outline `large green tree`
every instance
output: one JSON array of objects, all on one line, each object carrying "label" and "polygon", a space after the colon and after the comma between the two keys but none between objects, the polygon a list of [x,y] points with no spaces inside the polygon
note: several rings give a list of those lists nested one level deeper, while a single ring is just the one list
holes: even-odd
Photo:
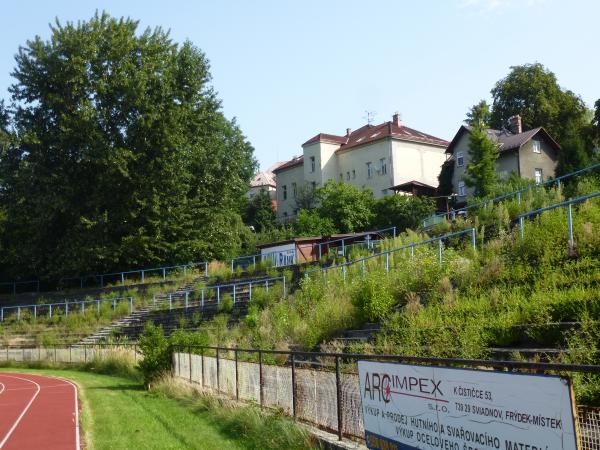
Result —
[{"label": "large green tree", "polygon": [[333,180],[328,180],[325,185],[317,190],[318,212],[321,217],[329,219],[334,225],[339,232],[352,232],[366,230],[369,226],[374,215],[373,210],[374,198],[372,192],[367,189],[360,189],[350,184],[342,182],[337,182]]},{"label": "large green tree", "polygon": [[3,263],[12,273],[45,276],[132,267],[226,256],[239,244],[239,229],[242,225],[238,210],[241,197],[255,168],[252,149],[235,122],[226,119],[220,109],[220,103],[210,84],[209,64],[204,54],[189,42],[178,45],[160,28],[138,32],[138,22],[128,19],[116,19],[104,14],[96,14],[91,20],[63,25],[56,21],[48,41],[37,37],[19,49],[11,92],[14,112],[14,124],[19,140],[14,152],[2,162],[2,188],[0,200],[7,214]]},{"label": "large green tree", "polygon": [[427,197],[396,195],[390,195],[381,198],[375,202],[374,208],[375,216],[373,222],[373,227],[381,229],[395,226],[399,232],[408,229],[415,229],[421,225],[421,221],[435,212],[435,200]]},{"label": "large green tree", "polygon": [[558,83],[555,74],[539,63],[511,67],[510,73],[504,78],[498,81],[491,91],[493,98],[493,106],[491,116],[491,126],[498,129],[507,126],[509,117],[516,115],[521,115],[524,130],[542,126],[560,143],[568,132],[568,127],[585,127],[587,123],[586,117],[587,109],[582,99],[572,91],[561,88]]},{"label": "large green tree", "polygon": [[480,102],[472,106],[466,116],[465,122],[470,126],[489,127],[491,119],[491,110],[489,104],[485,100],[481,100]]},{"label": "large green tree", "polygon": [[248,201],[245,210],[244,218],[246,224],[254,227],[255,231],[260,232],[269,231],[277,226],[276,214],[273,206],[273,202],[268,191],[265,189],[261,189],[253,198]]},{"label": "large green tree", "polygon": [[469,161],[466,166],[466,170],[463,177],[466,185],[474,188],[474,195],[484,197],[490,194],[494,189],[498,181],[496,169],[496,162],[499,156],[498,145],[489,138],[485,129],[479,126],[471,127],[469,147]]}]

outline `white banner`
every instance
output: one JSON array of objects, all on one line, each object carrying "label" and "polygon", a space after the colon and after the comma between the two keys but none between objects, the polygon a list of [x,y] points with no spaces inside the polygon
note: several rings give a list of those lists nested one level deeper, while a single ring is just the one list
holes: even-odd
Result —
[{"label": "white banner", "polygon": [[370,449],[408,449],[480,450],[489,449],[516,450],[577,450],[570,382],[560,377],[476,370],[446,368],[365,361],[358,361],[366,444]]}]

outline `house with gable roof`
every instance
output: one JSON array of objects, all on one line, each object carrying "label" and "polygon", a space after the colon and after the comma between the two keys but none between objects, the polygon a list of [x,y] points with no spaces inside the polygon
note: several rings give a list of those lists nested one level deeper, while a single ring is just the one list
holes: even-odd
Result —
[{"label": "house with gable roof", "polygon": [[399,114],[394,114],[392,120],[376,125],[368,124],[354,131],[347,129],[344,136],[320,133],[306,141],[302,146],[303,154],[275,168],[276,181],[277,215],[282,219],[294,217],[297,212],[296,196],[300,188],[307,185],[318,188],[331,179],[345,182],[360,188],[371,188],[376,199],[394,193],[392,187],[409,182],[417,182],[435,189],[439,183],[437,179],[441,166],[445,160],[445,150],[448,145],[447,141],[408,127],[402,124]]},{"label": "house with gable roof", "polygon": [[[486,129],[486,133],[490,139],[498,144],[499,154],[496,164],[500,179],[507,179],[513,172],[523,178],[529,178],[541,183],[551,177],[555,176],[560,146],[546,131],[542,126],[523,132],[521,117],[517,115],[509,118],[509,128],[500,130]],[[462,206],[473,194],[473,188],[467,187],[464,181],[466,166],[469,161],[470,126],[462,125],[446,149],[448,158],[446,163],[454,166],[452,182],[457,204]]]}]

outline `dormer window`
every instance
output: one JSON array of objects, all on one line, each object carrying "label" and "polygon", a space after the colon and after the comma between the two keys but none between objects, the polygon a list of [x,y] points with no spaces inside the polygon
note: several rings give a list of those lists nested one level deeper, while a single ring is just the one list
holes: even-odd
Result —
[{"label": "dormer window", "polygon": [[463,152],[457,152],[457,167],[460,167],[464,166],[464,157]]},{"label": "dormer window", "polygon": [[541,154],[541,145],[540,141],[536,140],[533,140],[532,142],[533,148],[533,152],[536,153]]}]

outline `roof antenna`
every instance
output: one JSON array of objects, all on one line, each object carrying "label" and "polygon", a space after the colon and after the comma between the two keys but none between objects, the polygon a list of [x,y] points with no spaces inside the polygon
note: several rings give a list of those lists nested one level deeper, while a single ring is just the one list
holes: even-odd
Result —
[{"label": "roof antenna", "polygon": [[362,116],[364,117],[362,118],[366,120],[368,125],[370,126],[373,123],[375,115],[378,114],[374,111],[371,111],[365,110],[366,116]]}]

